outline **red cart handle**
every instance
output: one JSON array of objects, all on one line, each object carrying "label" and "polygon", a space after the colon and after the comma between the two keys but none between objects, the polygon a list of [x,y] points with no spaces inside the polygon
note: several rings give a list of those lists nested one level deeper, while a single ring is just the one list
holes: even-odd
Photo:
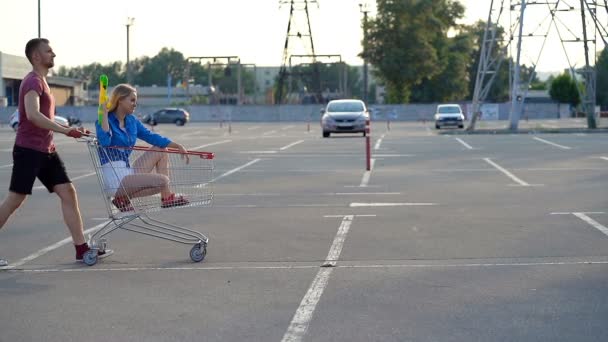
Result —
[{"label": "red cart handle", "polygon": [[156,150],[152,148],[148,147],[140,146],[127,147],[123,146],[109,146],[103,148],[121,149],[125,150],[146,151],[152,151],[164,153],[168,153],[186,155],[198,156],[202,159],[214,159],[215,154],[211,152],[193,151],[190,150],[185,153],[182,152],[177,149],[172,148],[160,149]]}]

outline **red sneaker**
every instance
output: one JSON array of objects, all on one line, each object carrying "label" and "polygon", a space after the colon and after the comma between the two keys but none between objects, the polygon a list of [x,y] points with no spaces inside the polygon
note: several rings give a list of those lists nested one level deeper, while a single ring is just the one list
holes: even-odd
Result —
[{"label": "red sneaker", "polygon": [[121,212],[133,211],[134,209],[130,201],[127,197],[116,197],[112,200],[112,204],[118,208]]},{"label": "red sneaker", "polygon": [[190,203],[185,197],[181,195],[177,195],[173,193],[167,197],[162,199],[161,207],[164,208],[168,208],[172,207],[188,205]]}]

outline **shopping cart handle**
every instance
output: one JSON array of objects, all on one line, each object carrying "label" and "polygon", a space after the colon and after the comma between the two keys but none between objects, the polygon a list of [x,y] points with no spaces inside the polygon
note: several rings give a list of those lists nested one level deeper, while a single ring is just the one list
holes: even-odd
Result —
[{"label": "shopping cart handle", "polygon": [[[177,149],[168,148],[166,149],[156,151],[158,152],[165,153],[178,154],[192,156],[196,156],[202,159],[214,159],[215,154],[211,152],[206,152],[189,150],[184,153]],[[105,148],[128,150],[139,151],[150,151],[150,147],[140,146],[127,147],[123,146],[109,146]]]}]

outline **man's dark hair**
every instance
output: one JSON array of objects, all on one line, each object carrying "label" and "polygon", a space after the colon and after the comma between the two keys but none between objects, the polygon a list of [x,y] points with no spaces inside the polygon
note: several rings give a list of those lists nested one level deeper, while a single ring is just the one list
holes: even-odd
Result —
[{"label": "man's dark hair", "polygon": [[35,38],[28,41],[25,48],[25,54],[28,59],[31,63],[33,63],[32,58],[32,56],[35,50],[43,43],[49,44],[49,40],[44,38]]}]

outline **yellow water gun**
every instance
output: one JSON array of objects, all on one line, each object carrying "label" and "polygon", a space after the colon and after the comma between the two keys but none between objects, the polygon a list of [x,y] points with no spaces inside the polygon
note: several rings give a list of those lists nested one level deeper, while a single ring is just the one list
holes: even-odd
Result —
[{"label": "yellow water gun", "polygon": [[100,125],[102,124],[103,114],[104,114],[104,110],[103,106],[105,105],[108,100],[107,90],[109,81],[108,80],[108,76],[104,74],[101,74],[99,80],[99,91],[100,89],[99,96],[98,117],[98,121]]}]

